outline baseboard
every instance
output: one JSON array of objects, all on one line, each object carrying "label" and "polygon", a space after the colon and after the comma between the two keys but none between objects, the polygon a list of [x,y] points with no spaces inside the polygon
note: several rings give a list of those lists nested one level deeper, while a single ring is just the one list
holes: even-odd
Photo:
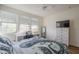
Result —
[{"label": "baseboard", "polygon": [[69,47],[72,47],[79,48],[79,47],[73,45],[69,45]]}]

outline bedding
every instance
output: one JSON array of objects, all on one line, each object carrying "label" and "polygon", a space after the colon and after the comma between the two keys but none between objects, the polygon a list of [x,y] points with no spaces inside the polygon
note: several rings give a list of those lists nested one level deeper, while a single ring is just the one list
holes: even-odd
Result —
[{"label": "bedding", "polygon": [[[14,47],[16,51],[16,53],[17,51],[19,55],[20,53],[23,54],[67,54],[68,52],[68,50],[65,44],[63,44],[50,40],[46,40],[48,39],[33,37],[35,38],[32,38],[28,40],[25,40],[18,43],[20,44],[14,44],[18,46],[14,46]],[[19,50],[18,51],[18,49],[19,49]]]},{"label": "bedding", "polygon": [[25,40],[25,39],[18,42],[12,43],[14,42],[9,41],[9,39],[1,37],[0,38],[0,53],[3,54],[3,53],[8,54],[67,54],[68,53],[68,49],[67,49],[66,45],[60,43],[50,40],[45,39],[40,37],[35,37],[28,39]]},{"label": "bedding", "polygon": [[7,39],[9,38],[1,37],[0,35],[0,54],[9,54],[13,53],[13,48],[10,40]]}]

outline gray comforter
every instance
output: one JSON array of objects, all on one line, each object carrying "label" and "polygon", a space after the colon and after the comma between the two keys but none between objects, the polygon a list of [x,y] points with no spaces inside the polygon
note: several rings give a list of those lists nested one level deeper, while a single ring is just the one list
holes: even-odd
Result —
[{"label": "gray comforter", "polygon": [[[13,44],[14,43],[12,43],[6,38],[2,38],[1,36],[0,41],[0,53],[4,53],[8,54],[6,53],[11,54],[67,54],[68,53],[68,49],[67,49],[66,45],[60,43],[50,40],[43,39],[39,38],[32,38],[28,40],[24,40]],[[18,44],[17,45],[17,43],[18,43]]]}]

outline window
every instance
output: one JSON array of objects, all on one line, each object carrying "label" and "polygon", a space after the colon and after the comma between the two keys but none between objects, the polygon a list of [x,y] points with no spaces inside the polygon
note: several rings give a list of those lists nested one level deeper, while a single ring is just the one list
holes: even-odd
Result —
[{"label": "window", "polygon": [[39,29],[38,25],[32,25],[31,28],[32,34],[39,34]]},{"label": "window", "polygon": [[1,14],[0,12],[0,33],[12,33],[16,32],[16,28],[17,22],[16,24],[17,16],[17,15],[13,13],[8,12],[0,10]]},{"label": "window", "polygon": [[33,33],[31,34],[39,34],[39,29],[38,24],[39,26],[38,20],[35,18],[23,16],[21,16],[20,19],[20,31],[18,32],[28,32],[29,31]]},{"label": "window", "polygon": [[[0,33],[28,32],[28,31],[31,31],[32,32],[32,34],[38,34],[39,33],[39,20],[36,17],[30,17],[30,16],[20,16],[14,13],[6,12],[6,11],[2,11],[2,10],[0,10]],[[17,20],[17,19],[19,19]],[[18,21],[18,20],[20,20]],[[19,18],[18,18],[19,17]]]},{"label": "window", "polygon": [[3,33],[11,33],[16,32],[16,24],[14,23],[3,23],[1,24],[2,32]]},{"label": "window", "polygon": [[30,26],[31,25],[21,24],[20,25],[20,29],[19,30],[20,32],[24,32],[31,31]]},{"label": "window", "polygon": [[19,32],[22,33],[30,31],[33,33],[31,34],[39,34],[39,29],[38,25],[32,25],[20,24],[20,28]]}]

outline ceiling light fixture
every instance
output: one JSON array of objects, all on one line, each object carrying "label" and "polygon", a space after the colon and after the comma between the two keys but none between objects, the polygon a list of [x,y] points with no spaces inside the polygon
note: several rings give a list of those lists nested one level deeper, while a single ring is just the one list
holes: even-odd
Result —
[{"label": "ceiling light fixture", "polygon": [[42,9],[45,10],[48,8],[48,5],[44,4],[43,5]]},{"label": "ceiling light fixture", "polygon": [[47,9],[48,6],[44,6],[43,9],[43,10]]}]

